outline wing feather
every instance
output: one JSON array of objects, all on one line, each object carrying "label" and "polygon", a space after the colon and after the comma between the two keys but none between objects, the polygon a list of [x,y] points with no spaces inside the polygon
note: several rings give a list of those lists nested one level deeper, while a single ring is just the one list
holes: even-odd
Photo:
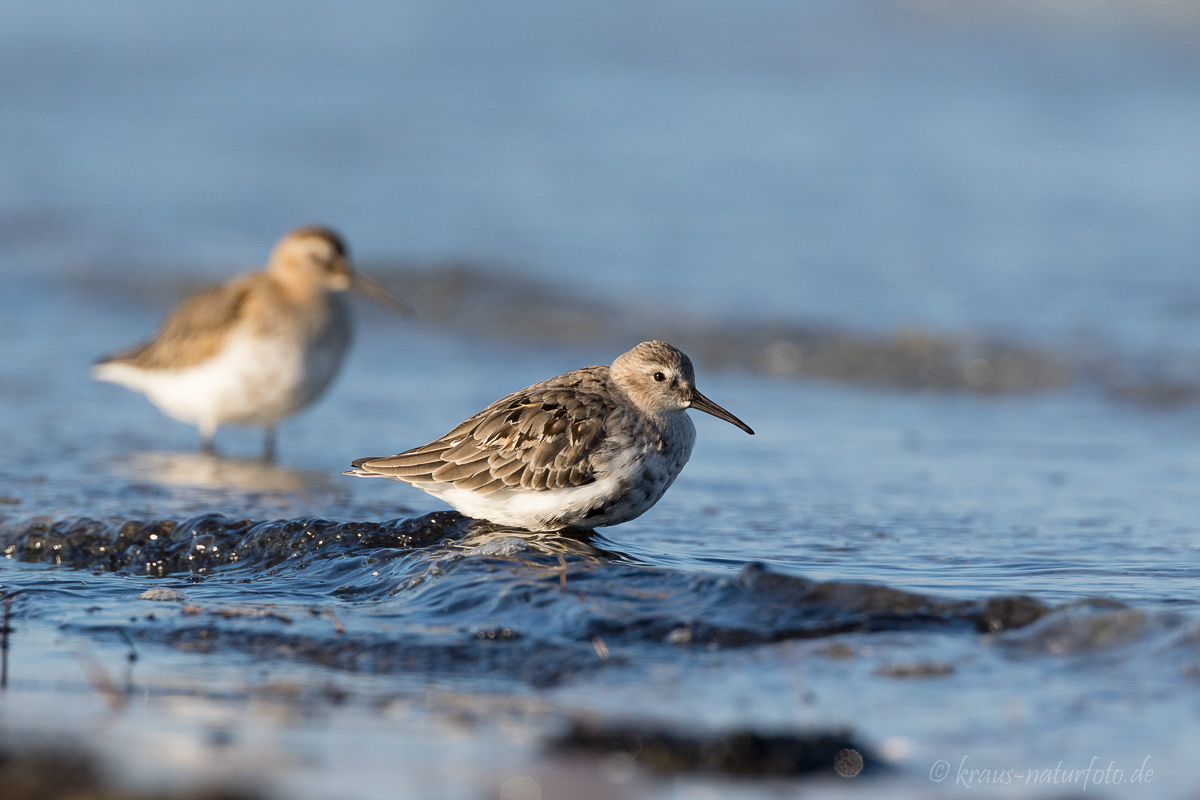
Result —
[{"label": "wing feather", "polygon": [[488,450],[482,448],[479,442],[473,438],[467,437],[452,447],[440,452],[439,457],[443,461],[458,463],[467,463],[488,458]]},{"label": "wing feather", "polygon": [[178,369],[197,365],[215,356],[223,346],[227,335],[244,316],[252,293],[253,275],[225,285],[202,291],[183,300],[164,320],[153,338],[137,346],[99,359],[98,364],[123,363],[145,370]]},{"label": "wing feather", "polygon": [[489,442],[495,439],[506,427],[512,425],[512,420],[507,418],[507,414],[497,413],[483,421],[473,433],[473,437],[478,440],[484,442]]},{"label": "wing feather", "polygon": [[525,468],[525,464],[518,458],[511,458],[506,461],[498,456],[494,456],[491,462],[491,474],[496,478],[507,484],[512,484],[519,483],[519,478],[513,479],[513,476],[517,475]]},{"label": "wing feather", "polygon": [[358,459],[352,462],[354,466],[361,467],[369,462],[373,468],[405,470],[406,469],[421,468],[442,463],[441,453],[447,448],[443,447],[439,448],[431,446],[438,443],[433,443],[424,447],[387,457]]},{"label": "wing feather", "polygon": [[623,422],[623,408],[618,404],[606,367],[589,367],[537,384],[498,401],[431,443],[390,457],[355,460],[356,474],[378,475],[412,483],[441,482],[486,495],[504,489],[520,488],[540,491],[585,485],[594,481],[609,453],[610,432]]}]

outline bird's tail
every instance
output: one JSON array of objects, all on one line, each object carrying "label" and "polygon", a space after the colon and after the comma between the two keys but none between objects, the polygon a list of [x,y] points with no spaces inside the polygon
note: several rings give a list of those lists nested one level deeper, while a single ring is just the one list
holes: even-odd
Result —
[{"label": "bird's tail", "polygon": [[360,477],[380,477],[385,478],[390,476],[377,472],[373,471],[363,465],[379,457],[364,457],[353,460],[352,465],[355,469],[344,471],[342,474]]}]

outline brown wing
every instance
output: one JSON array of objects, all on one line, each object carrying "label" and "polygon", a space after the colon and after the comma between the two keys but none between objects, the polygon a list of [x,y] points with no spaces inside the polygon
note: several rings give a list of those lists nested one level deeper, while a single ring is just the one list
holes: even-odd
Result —
[{"label": "brown wing", "polygon": [[591,367],[571,372],[505,397],[467,420],[442,437],[426,445],[390,457],[357,459],[353,463],[359,475],[379,475],[411,483],[443,482],[484,494],[507,488],[542,490],[581,486],[596,480],[597,456],[605,451],[610,425],[618,411],[610,392],[607,367]]},{"label": "brown wing", "polygon": [[123,362],[142,369],[176,369],[197,365],[214,356],[221,348],[228,333],[244,314],[251,291],[251,280],[241,279],[226,285],[203,291],[186,298],[164,320],[154,338],[132,348],[101,358],[98,363]]}]

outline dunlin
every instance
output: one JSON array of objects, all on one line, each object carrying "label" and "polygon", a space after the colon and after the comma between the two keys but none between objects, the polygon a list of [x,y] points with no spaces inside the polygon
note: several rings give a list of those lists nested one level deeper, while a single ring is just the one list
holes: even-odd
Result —
[{"label": "dunlin", "polygon": [[511,527],[543,531],[610,526],[634,519],[657,503],[690,458],[696,431],[685,411],[690,408],[704,411],[753,434],[752,428],[696,390],[693,365],[686,355],[667,343],[652,341],[639,344],[607,366],[588,366],[525,388],[490,405],[432,443],[389,457],[356,459],[347,475],[383,477],[408,483],[450,504],[465,515]]},{"label": "dunlin", "polygon": [[341,292],[354,288],[400,314],[411,314],[410,308],[375,281],[352,269],[342,239],[330,229],[313,226],[293,230],[275,246],[266,269],[239,277],[226,284],[188,297],[168,315],[153,338],[145,343],[99,360],[93,370],[94,377],[143,393],[166,415],[198,427],[205,452],[213,452],[215,434],[221,425],[256,425],[265,427],[264,458],[274,458],[275,424],[316,400],[335,378],[351,339],[350,315]]}]

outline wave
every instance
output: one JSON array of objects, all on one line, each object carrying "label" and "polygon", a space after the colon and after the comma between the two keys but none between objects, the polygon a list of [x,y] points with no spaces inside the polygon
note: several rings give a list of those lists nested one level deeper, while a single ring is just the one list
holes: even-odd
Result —
[{"label": "wave", "polygon": [[[734,320],[681,313],[673,316],[656,307],[585,293],[582,289],[475,261],[451,260],[431,263],[376,261],[363,266],[419,309],[419,323],[440,334],[527,346],[583,347],[600,352],[619,352],[637,340],[660,338],[680,345],[706,370],[729,370],[775,377],[817,380],[890,390],[965,393],[988,396],[1036,394],[1084,386],[1118,402],[1157,407],[1200,402],[1200,354],[1186,352],[1126,353],[1096,341],[1060,346],[1020,340],[983,331],[944,332],[927,329],[917,322],[886,333],[814,320],[746,317]],[[163,308],[199,286],[191,283],[172,285],[144,276],[124,276],[73,275],[73,288],[91,295],[100,292]]]},{"label": "wave", "polygon": [[[173,611],[119,620],[74,619],[66,628],[162,644],[186,651],[230,650],[266,659],[288,658],[354,671],[516,679],[535,686],[553,685],[623,659],[631,647],[736,648],[854,633],[937,632],[983,635],[1012,654],[1076,654],[1119,647],[1163,629],[1167,615],[1146,613],[1109,600],[1053,606],[1021,594],[954,600],[868,582],[816,581],[750,563],[727,571],[693,571],[655,566],[621,553],[599,535],[531,534],[498,528],[449,511],[379,523],[307,518],[259,521],[205,514],[185,520],[38,520],[0,526],[0,545],[7,559],[129,576],[147,590],[139,597],[164,603]],[[19,580],[6,591],[14,614],[38,614],[37,588],[20,589]],[[353,622],[344,628],[335,610],[340,608]],[[57,582],[52,591],[69,591]]]},{"label": "wave", "polygon": [[622,305],[527,276],[462,261],[423,265],[376,263],[369,266],[371,273],[400,288],[420,309],[423,323],[445,332],[527,345],[584,345],[618,351],[635,338],[659,338],[681,344],[706,370],[725,369],[772,376],[818,380],[897,390],[955,392],[985,395],[1033,394],[1086,386],[1113,400],[1147,406],[1170,406],[1200,402],[1200,355],[1186,352],[1128,354],[1092,341],[1074,346],[1056,346],[1014,340],[982,331],[936,332],[915,324],[890,332],[880,333],[819,321],[745,318],[734,321],[711,317],[672,316],[659,309],[634,304]]}]

